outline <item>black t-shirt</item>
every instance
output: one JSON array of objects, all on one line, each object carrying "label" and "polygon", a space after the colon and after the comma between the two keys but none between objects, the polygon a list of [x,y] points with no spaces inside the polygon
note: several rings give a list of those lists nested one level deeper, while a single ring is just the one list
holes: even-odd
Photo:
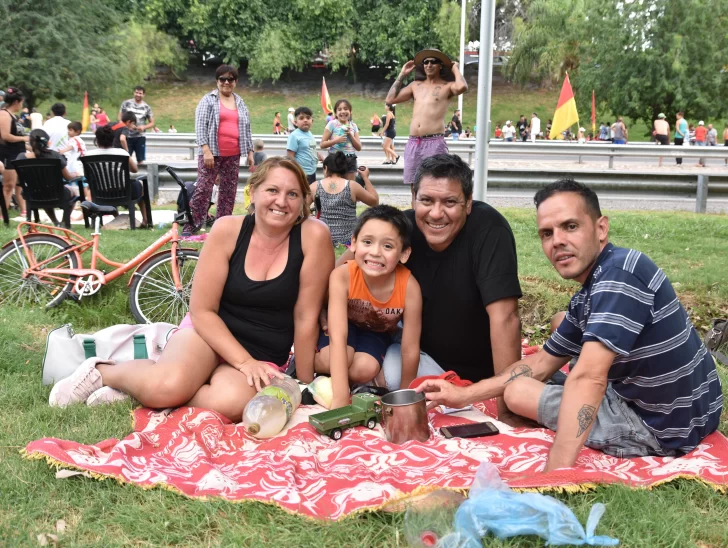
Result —
[{"label": "black t-shirt", "polygon": [[455,133],[462,133],[462,124],[458,116],[454,115],[452,118],[451,122],[452,132]]},{"label": "black t-shirt", "polygon": [[501,299],[522,296],[517,273],[517,261],[515,240],[507,220],[491,206],[474,200],[472,210],[462,230],[446,250],[438,252],[431,249],[416,224],[413,209],[405,212],[414,226],[411,257],[406,264],[420,285],[423,298],[421,349],[432,357],[445,371],[453,370],[462,378],[476,382],[494,375],[489,318],[484,306]]},{"label": "black t-shirt", "polygon": [[[65,156],[56,151],[52,150],[47,150],[39,157],[43,159],[45,158],[56,159],[61,160],[61,167],[63,168],[67,167],[67,160]],[[20,160],[27,159],[26,153],[21,153],[16,159]]]},{"label": "black t-shirt", "polygon": [[125,135],[128,140],[129,136],[129,130],[124,123],[120,122],[111,126],[114,134],[114,138],[112,148],[123,148],[120,141],[121,135]]},{"label": "black t-shirt", "polygon": [[527,122],[525,121],[520,121],[520,119],[516,125],[518,129],[520,135],[524,135],[523,134],[528,126]]}]

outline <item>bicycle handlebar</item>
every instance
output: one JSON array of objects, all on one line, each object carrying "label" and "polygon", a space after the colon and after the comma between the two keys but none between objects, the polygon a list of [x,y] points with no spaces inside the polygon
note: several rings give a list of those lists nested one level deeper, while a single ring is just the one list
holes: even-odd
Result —
[{"label": "bicycle handlebar", "polygon": [[185,188],[185,184],[182,180],[171,167],[167,166],[166,165],[166,170],[172,177],[181,188]]}]

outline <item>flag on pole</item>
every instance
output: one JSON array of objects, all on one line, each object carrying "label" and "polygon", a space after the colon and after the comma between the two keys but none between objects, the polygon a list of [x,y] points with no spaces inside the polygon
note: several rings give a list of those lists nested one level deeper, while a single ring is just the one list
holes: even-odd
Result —
[{"label": "flag on pole", "polygon": [[567,73],[563,84],[555,113],[553,118],[551,130],[549,137],[551,139],[555,139],[560,137],[562,132],[568,129],[574,124],[578,124],[578,115],[574,96]]},{"label": "flag on pole", "polygon": [[325,81],[325,78],[322,78],[321,104],[325,116],[332,112],[333,112],[333,108],[331,104],[331,100],[329,94]]},{"label": "flag on pole", "polygon": [[592,129],[592,133],[595,138],[597,137],[596,130],[596,116],[595,97],[595,93],[593,89],[592,96],[592,110],[591,115]]},{"label": "flag on pole", "polygon": [[90,116],[88,98],[88,94],[86,91],[84,95],[84,100],[82,114],[82,132],[86,132],[90,122]]}]

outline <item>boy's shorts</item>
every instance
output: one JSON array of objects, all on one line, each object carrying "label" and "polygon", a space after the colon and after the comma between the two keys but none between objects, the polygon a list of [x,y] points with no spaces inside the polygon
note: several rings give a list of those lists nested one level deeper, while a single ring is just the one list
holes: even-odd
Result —
[{"label": "boy's shorts", "polygon": [[[678,452],[662,448],[656,438],[645,425],[635,411],[616,394],[610,382],[598,411],[596,419],[586,441],[586,446],[616,457],[623,458],[650,456],[678,456]],[[559,412],[565,386],[557,384],[546,384],[539,400],[537,422],[551,430],[556,431]]]},{"label": "boy's shorts", "polygon": [[445,154],[449,152],[445,139],[444,134],[436,134],[417,137],[411,135],[407,142],[404,153],[404,171],[403,180],[404,184],[412,185],[414,182],[416,171],[424,159],[439,154]]},{"label": "boy's shorts", "polygon": [[[386,352],[392,341],[390,333],[380,333],[362,329],[349,322],[348,325],[347,346],[352,347],[355,352],[361,352],[369,355],[376,359],[380,366],[382,365]],[[320,337],[317,346],[317,352],[330,345],[328,333],[321,330]]]}]

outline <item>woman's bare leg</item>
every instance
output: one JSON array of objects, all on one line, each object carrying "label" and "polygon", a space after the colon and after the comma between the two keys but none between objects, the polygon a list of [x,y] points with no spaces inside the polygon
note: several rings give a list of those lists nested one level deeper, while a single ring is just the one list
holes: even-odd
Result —
[{"label": "woman's bare leg", "polygon": [[241,372],[229,365],[224,364],[218,366],[213,372],[208,384],[203,384],[186,405],[210,409],[220,413],[234,422],[241,422],[244,408],[257,392],[255,386],[248,385],[247,378]]},{"label": "woman's bare leg", "polygon": [[3,172],[3,198],[5,199],[6,205],[9,208],[11,204],[11,198],[14,190],[16,186],[17,177],[17,173],[15,170],[5,169]]},{"label": "woman's bare leg", "polygon": [[219,358],[212,348],[201,338],[193,328],[178,330],[170,339],[157,363],[151,360],[135,360],[115,365],[100,364],[96,367],[101,374],[103,385],[112,387],[128,394],[147,407],[156,408],[176,407],[189,401],[208,380],[218,364]]}]

